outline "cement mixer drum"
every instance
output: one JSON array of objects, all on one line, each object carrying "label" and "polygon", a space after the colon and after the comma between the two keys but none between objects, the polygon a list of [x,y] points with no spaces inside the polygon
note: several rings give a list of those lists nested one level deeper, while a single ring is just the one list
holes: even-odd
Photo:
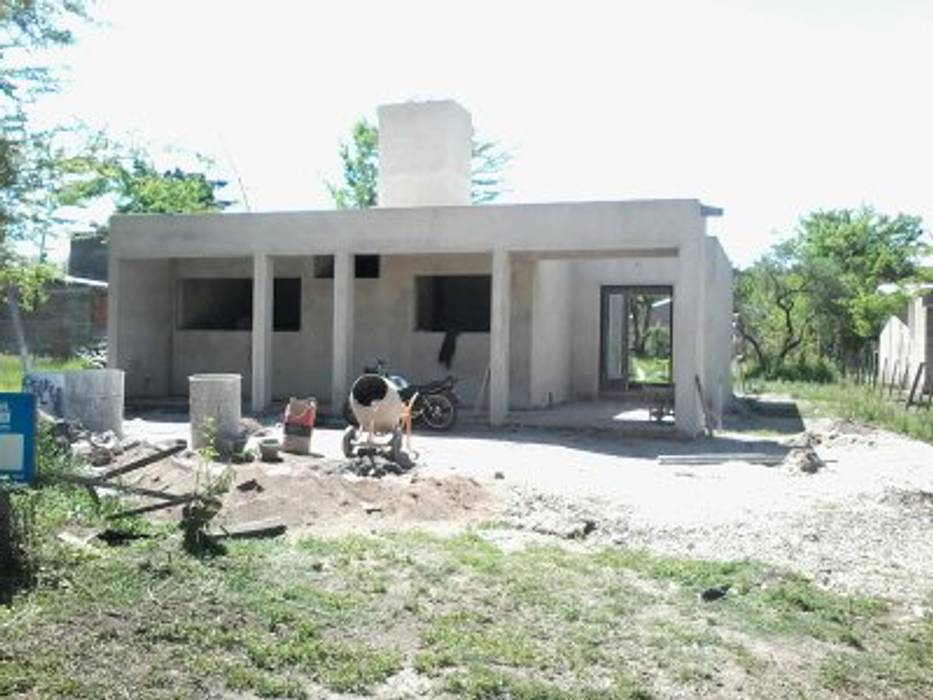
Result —
[{"label": "cement mixer drum", "polygon": [[371,433],[379,434],[391,432],[398,428],[405,409],[405,405],[399,395],[397,386],[386,377],[376,374],[364,374],[355,381],[350,391],[350,406],[360,428]]}]

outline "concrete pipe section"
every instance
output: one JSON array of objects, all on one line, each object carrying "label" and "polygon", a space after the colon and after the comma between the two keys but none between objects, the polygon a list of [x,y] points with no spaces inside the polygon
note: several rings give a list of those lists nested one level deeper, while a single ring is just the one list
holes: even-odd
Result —
[{"label": "concrete pipe section", "polygon": [[189,391],[191,438],[190,444],[192,449],[198,449],[209,445],[211,431],[217,438],[232,439],[239,433],[241,414],[241,374],[197,374],[189,376]]},{"label": "concrete pipe section", "polygon": [[24,391],[35,394],[40,409],[54,416],[77,421],[85,428],[93,432],[113,431],[116,435],[122,437],[124,403],[124,371],[114,369],[89,369],[63,372],[31,372],[26,375],[23,382]]},{"label": "concrete pipe section", "polygon": [[122,437],[124,402],[124,374],[123,370],[107,369],[91,369],[65,373],[65,396],[66,418],[78,420],[84,427],[93,432],[101,432],[112,430],[117,436]]}]

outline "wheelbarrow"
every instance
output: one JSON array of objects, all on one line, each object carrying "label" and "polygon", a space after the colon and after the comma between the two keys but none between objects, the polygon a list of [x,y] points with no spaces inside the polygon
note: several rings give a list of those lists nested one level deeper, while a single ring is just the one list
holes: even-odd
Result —
[{"label": "wheelbarrow", "polygon": [[411,424],[411,408],[418,395],[411,397],[407,403],[400,397],[398,388],[392,380],[379,374],[363,374],[353,384],[349,398],[349,405],[357,424],[348,426],[343,434],[342,447],[344,455],[348,458],[381,456],[397,463],[402,456],[404,438],[407,432],[410,440]]}]

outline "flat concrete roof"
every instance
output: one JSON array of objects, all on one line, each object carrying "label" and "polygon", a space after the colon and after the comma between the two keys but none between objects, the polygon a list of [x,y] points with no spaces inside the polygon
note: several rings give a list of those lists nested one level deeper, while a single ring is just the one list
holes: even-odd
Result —
[{"label": "flat concrete roof", "polygon": [[121,258],[243,256],[261,253],[276,255],[328,254],[340,251],[376,254],[486,252],[496,249],[531,253],[590,252],[663,251],[663,255],[705,235],[705,219],[712,211],[695,198],[643,200],[416,207],[247,213],[221,213],[178,215],[116,215],[110,219],[111,254]]}]

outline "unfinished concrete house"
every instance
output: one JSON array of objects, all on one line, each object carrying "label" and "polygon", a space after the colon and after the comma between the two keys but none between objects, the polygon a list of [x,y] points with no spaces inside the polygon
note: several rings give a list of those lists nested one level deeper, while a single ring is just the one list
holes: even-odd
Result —
[{"label": "unfinished concrete house", "polygon": [[385,358],[392,371],[421,382],[455,373],[466,409],[479,409],[494,424],[532,416],[569,416],[581,406],[615,415],[630,410],[647,424],[649,409],[663,404],[675,410],[660,425],[687,435],[699,434],[708,415],[715,421],[731,393],[731,267],[718,241],[706,233],[707,218],[722,212],[690,199],[471,206],[471,116],[453,100],[389,105],[379,109],[379,207],[365,210],[169,215],[114,216],[110,228],[109,365],[126,370],[127,398],[186,396],[189,374],[208,372],[241,373],[245,398],[256,411],[291,395],[315,395],[325,405],[340,406],[354,377],[377,358]]}]

